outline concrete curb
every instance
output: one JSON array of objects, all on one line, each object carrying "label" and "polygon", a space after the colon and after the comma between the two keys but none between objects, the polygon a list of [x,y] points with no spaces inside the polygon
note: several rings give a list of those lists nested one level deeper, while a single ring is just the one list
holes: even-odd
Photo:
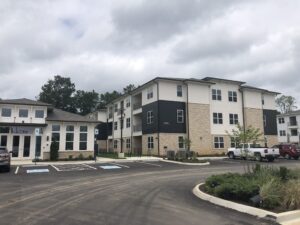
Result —
[{"label": "concrete curb", "polygon": [[159,160],[161,161],[170,163],[183,165],[196,166],[201,166],[210,165],[210,162],[200,163],[187,163],[175,161],[167,160]]},{"label": "concrete curb", "polygon": [[219,160],[228,159],[228,157],[224,156],[220,156],[216,157],[197,157],[198,160],[210,160],[214,161],[215,160]]},{"label": "concrete curb", "polygon": [[274,213],[266,210],[260,209],[254,207],[248,206],[219,198],[205,193],[200,190],[199,187],[205,183],[200,183],[193,188],[193,192],[197,197],[201,199],[223,207],[233,209],[233,210],[248,214],[262,218],[267,218],[272,219],[281,224],[287,224],[291,222],[296,224],[300,224],[300,210],[291,211],[282,213]]}]

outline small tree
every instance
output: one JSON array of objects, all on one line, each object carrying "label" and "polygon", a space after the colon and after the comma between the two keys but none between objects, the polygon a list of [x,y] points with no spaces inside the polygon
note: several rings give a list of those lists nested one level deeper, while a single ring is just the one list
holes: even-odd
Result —
[{"label": "small tree", "polygon": [[51,143],[50,150],[50,160],[53,161],[57,161],[58,159],[58,154],[59,156],[58,152],[59,148],[59,143],[55,140]]},{"label": "small tree", "polygon": [[239,124],[237,124],[236,129],[232,129],[231,133],[227,131],[226,132],[230,137],[230,138],[234,139],[236,143],[255,143],[263,140],[262,138],[263,134],[260,130],[259,128],[255,128],[251,126],[251,125],[245,128]]},{"label": "small tree", "polygon": [[281,95],[281,96],[276,98],[275,103],[276,101],[276,106],[277,106],[281,113],[287,113],[296,109],[297,109],[296,103],[296,99],[294,97],[290,96]]},{"label": "small tree", "polygon": [[190,148],[192,141],[190,139],[186,138],[184,138],[183,142],[185,147],[189,152]]}]

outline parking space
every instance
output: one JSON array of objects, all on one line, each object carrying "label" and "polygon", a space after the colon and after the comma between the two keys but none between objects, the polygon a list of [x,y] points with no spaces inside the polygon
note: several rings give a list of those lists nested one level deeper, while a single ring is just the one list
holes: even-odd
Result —
[{"label": "parking space", "polygon": [[95,170],[97,170],[97,168],[93,166],[86,164],[62,164],[58,165],[51,165],[51,167],[53,167],[56,171],[60,172],[77,171]]}]

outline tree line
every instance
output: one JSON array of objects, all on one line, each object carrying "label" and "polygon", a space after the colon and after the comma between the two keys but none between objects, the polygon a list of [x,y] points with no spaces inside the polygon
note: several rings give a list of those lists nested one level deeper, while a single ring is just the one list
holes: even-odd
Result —
[{"label": "tree line", "polygon": [[92,91],[76,90],[75,84],[71,80],[71,78],[67,77],[63,77],[59,75],[55,75],[53,79],[49,79],[46,84],[41,87],[41,91],[37,97],[37,100],[47,103],[52,104],[56,108],[66,111],[83,115],[90,113],[96,110],[103,109],[109,103],[122,95],[130,92],[134,89],[136,85],[130,84],[123,88],[123,93],[115,90],[111,92],[107,92],[99,94],[93,90]]},{"label": "tree line", "polygon": [[[76,90],[75,84],[71,80],[71,78],[67,77],[63,77],[59,75],[55,75],[53,79],[49,79],[46,84],[41,87],[41,91],[37,97],[38,100],[51,104],[55,107],[62,110],[83,115],[90,113],[96,110],[103,109],[109,103],[119,97],[123,94],[129,93],[136,88],[134,84],[130,84],[123,88],[123,91],[121,92],[115,90],[111,92],[107,92],[99,94],[93,90],[92,91]],[[282,95],[276,98],[276,105],[280,112],[281,113],[287,113],[296,109],[297,109],[295,97]]]}]

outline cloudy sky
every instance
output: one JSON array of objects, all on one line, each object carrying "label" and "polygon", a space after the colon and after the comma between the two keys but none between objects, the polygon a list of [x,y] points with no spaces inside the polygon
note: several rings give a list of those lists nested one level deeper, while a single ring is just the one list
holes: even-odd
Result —
[{"label": "cloudy sky", "polygon": [[244,0],[125,0],[23,0],[0,0],[0,98],[17,98],[22,97],[33,98],[38,95],[41,86],[56,74],[71,77],[77,89],[90,90],[94,89],[99,92],[118,90],[130,83],[141,84],[157,76],[196,78],[211,76],[245,81],[249,84],[295,96],[300,103],[300,20],[300,0],[294,0]]}]

